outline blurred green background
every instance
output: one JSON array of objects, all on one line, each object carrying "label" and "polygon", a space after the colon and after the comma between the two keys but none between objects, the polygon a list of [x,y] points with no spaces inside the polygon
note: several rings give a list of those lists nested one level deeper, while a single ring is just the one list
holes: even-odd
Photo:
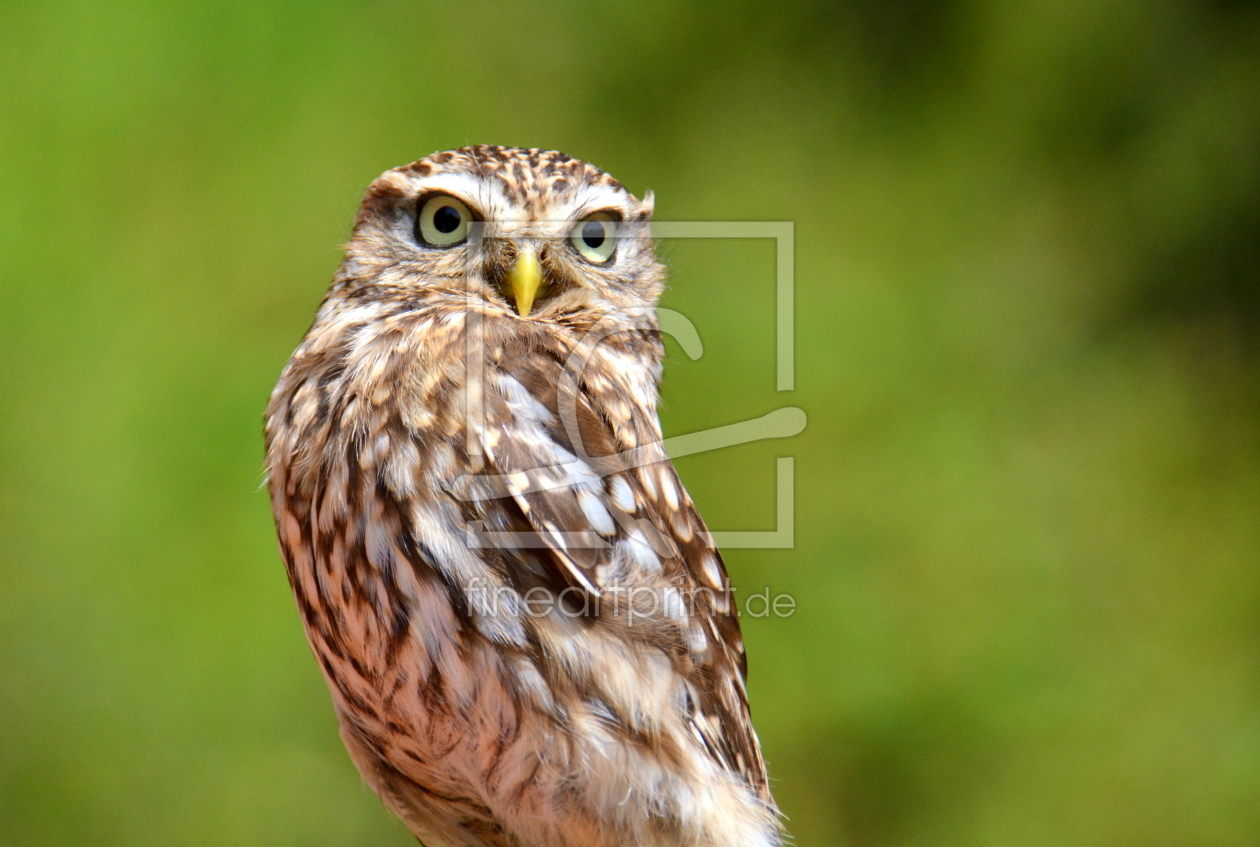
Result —
[{"label": "blurred green background", "polygon": [[1257,2],[1120,0],[676,4],[671,2],[522,4],[382,2],[4,2],[0,16],[0,845],[403,845],[414,842],[361,784],[340,745],[327,695],[301,632],[278,557],[262,483],[260,418],[269,390],[325,290],[363,187],[381,171],[437,150],[481,142],[560,149],[608,169],[634,191],[655,190],[659,220],[788,220],[796,222],[797,390],[775,393],[771,242],[665,242],[673,283],[663,302],[694,320],[707,347],[695,363],[671,347],[663,414],[667,434],[686,432],[797,404],[811,416],[803,435],[682,460],[682,475],[714,529],[771,529],[775,456],[796,456],[796,549],[729,552],[728,565],[741,590],[792,593],[796,615],[747,621],[753,706],[780,802],[800,845],[1254,845],[1260,842],[1260,15]]}]

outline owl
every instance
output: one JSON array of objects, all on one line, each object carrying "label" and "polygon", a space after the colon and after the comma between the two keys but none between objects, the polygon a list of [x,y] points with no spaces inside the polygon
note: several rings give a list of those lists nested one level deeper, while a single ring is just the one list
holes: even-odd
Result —
[{"label": "owl", "polygon": [[265,415],[268,483],[281,551],[306,635],[330,690],[345,747],[365,780],[428,847],[769,847],[783,840],[747,703],[745,654],[732,592],[720,554],[662,447],[657,408],[663,349],[655,309],[665,279],[650,236],[651,194],[640,201],[606,172],[558,152],[479,145],[433,155],[382,174],[367,190],[343,261],[309,330],[280,376]]}]

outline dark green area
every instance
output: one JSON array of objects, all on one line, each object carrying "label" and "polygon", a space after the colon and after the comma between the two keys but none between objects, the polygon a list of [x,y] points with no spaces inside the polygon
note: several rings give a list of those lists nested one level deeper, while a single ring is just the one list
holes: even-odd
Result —
[{"label": "dark green area", "polygon": [[772,529],[775,456],[796,456],[796,549],[728,553],[740,591],[790,592],[799,604],[792,618],[746,620],[754,709],[781,804],[800,845],[1256,845],[1260,840],[1260,7],[1255,3],[1140,0],[752,3],[425,4],[412,2],[6,2],[0,7],[0,845],[405,845],[411,840],[361,784],[339,743],[326,691],[305,645],[277,555],[261,475],[260,416],[273,381],[320,301],[363,187],[382,170],[437,150],[478,142],[557,148],[606,168],[638,193],[655,190],[659,220],[787,220],[796,222],[796,391],[774,392],[773,250],[769,242],[665,242],[673,282],[664,303],[693,319],[707,348],[695,363],[671,346],[663,419],[668,433],[689,432],[796,404],[811,417],[803,435],[681,460],[683,477],[714,529]]}]

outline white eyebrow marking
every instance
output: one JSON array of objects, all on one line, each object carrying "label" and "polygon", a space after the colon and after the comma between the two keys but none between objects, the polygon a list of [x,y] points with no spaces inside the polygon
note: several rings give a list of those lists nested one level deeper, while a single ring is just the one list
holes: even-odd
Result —
[{"label": "white eyebrow marking", "polygon": [[422,193],[434,191],[449,193],[473,206],[476,213],[480,213],[488,220],[504,220],[513,207],[497,180],[493,179],[482,179],[471,174],[455,172],[446,172],[432,175],[415,181],[414,186]]},{"label": "white eyebrow marking", "polygon": [[485,182],[468,174],[455,172],[447,172],[425,177],[417,181],[417,187],[423,192],[436,190],[449,192],[458,196],[472,200],[482,193]]},{"label": "white eyebrow marking", "polygon": [[625,190],[606,185],[589,185],[580,190],[570,208],[573,216],[584,213],[588,210],[593,211],[604,208],[614,208],[626,211],[627,199]]}]

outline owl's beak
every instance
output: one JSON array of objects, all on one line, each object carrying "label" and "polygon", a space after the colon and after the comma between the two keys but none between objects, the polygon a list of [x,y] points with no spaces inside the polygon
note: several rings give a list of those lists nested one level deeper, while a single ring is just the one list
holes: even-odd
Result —
[{"label": "owl's beak", "polygon": [[508,285],[520,316],[524,317],[528,316],[537,293],[542,283],[542,273],[537,253],[527,249],[519,254],[507,277]]}]

